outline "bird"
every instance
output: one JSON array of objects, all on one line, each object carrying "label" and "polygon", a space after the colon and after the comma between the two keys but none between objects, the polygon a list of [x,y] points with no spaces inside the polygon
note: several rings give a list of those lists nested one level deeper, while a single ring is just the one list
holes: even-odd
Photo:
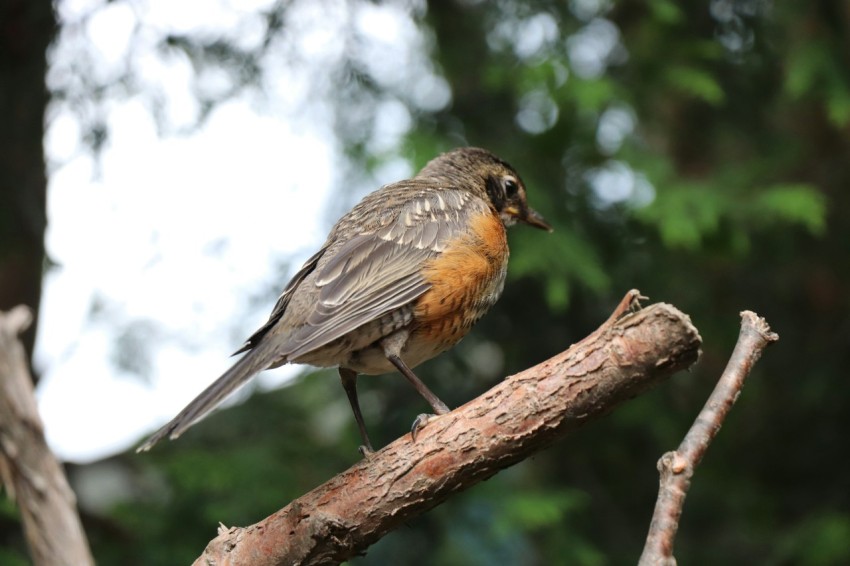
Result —
[{"label": "bird", "polygon": [[458,343],[497,300],[503,291],[509,255],[506,228],[519,222],[551,232],[551,226],[528,205],[525,185],[513,167],[486,149],[462,146],[433,158],[412,178],[383,186],[369,194],[335,223],[322,247],[309,258],[284,288],[268,319],[235,354],[244,354],[239,360],[137,449],[145,452],[164,438],[176,439],[258,372],[290,363],[307,364],[319,367],[337,367],[363,443],[359,450],[366,456],[374,451],[363,420],[356,389],[357,375],[378,375],[398,370],[430,405],[435,413],[418,415],[411,430],[412,438],[432,417],[449,413],[449,409],[412,370]]}]

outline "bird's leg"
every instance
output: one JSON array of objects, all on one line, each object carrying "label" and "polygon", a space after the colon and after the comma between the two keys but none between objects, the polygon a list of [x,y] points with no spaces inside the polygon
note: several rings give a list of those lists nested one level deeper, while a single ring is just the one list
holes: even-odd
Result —
[{"label": "bird's leg", "polygon": [[[408,331],[403,330],[389,336],[381,342],[386,357],[413,386],[419,393],[432,407],[437,416],[450,412],[448,406],[437,397],[415,374],[400,357],[400,352],[409,335]],[[410,430],[414,441],[417,434],[434,415],[420,414],[415,420]]]},{"label": "bird's leg", "polygon": [[366,430],[360,407],[356,389],[356,384],[357,372],[347,368],[340,367],[339,371],[341,382],[349,400],[363,443],[359,448],[359,450],[363,456],[368,456],[374,452]]},{"label": "bird's leg", "polygon": [[450,412],[448,406],[437,397],[413,372],[403,361],[398,355],[388,355],[387,358],[410,382],[423,398],[428,401],[437,415],[442,415]]}]

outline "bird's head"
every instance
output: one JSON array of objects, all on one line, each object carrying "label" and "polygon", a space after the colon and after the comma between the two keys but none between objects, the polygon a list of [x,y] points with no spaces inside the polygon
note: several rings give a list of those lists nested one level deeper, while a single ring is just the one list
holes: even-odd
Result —
[{"label": "bird's head", "polygon": [[489,201],[493,208],[500,216],[503,222],[507,227],[519,222],[552,232],[552,228],[539,213],[528,206],[525,186],[518,173],[506,162],[484,149],[468,147],[453,150],[436,157],[423,168],[418,177],[442,178],[453,184],[480,193]]}]

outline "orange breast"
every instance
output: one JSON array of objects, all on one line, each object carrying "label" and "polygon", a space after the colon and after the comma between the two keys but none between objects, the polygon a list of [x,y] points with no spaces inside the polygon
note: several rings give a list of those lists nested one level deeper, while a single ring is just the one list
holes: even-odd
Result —
[{"label": "orange breast", "polygon": [[505,227],[497,215],[489,211],[473,219],[469,232],[449,243],[442,254],[428,263],[423,270],[424,277],[432,286],[416,303],[414,318],[417,324],[416,336],[438,344],[442,349],[447,348],[459,341],[479,318],[496,302],[503,288],[509,252],[507,244]]}]

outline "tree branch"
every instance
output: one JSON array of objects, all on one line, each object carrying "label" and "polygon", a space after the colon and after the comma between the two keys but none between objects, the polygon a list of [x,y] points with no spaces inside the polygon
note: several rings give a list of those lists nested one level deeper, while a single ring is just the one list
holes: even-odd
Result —
[{"label": "tree branch", "polygon": [[559,438],[697,361],[701,339],[687,316],[669,305],[659,304],[631,313],[641,295],[632,290],[600,329],[566,351],[534,367],[509,377],[468,404],[429,422],[414,442],[406,435],[258,523],[244,528],[222,526],[195,565],[244,565],[335,564],[363,552],[387,532],[444,501],[453,493],[464,490],[538,451]]},{"label": "tree branch", "polygon": [[31,324],[32,314],[26,307],[20,306],[6,313],[0,312],[0,478],[10,496],[17,499],[33,563],[39,566],[90,565],[94,564],[76,508],[75,497],[68,484],[62,468],[47,446],[33,393],[33,385],[23,348],[17,336]]},{"label": "tree branch", "polygon": [[749,311],[743,311],[739,339],[724,372],[702,410],[676,451],[665,453],[659,461],[660,488],[647,539],[639,562],[639,566],[675,566],[676,561],[673,555],[673,545],[687,492],[694,472],[741,392],[745,380],[766,346],[778,340],[778,335],[772,332],[764,319]]}]

